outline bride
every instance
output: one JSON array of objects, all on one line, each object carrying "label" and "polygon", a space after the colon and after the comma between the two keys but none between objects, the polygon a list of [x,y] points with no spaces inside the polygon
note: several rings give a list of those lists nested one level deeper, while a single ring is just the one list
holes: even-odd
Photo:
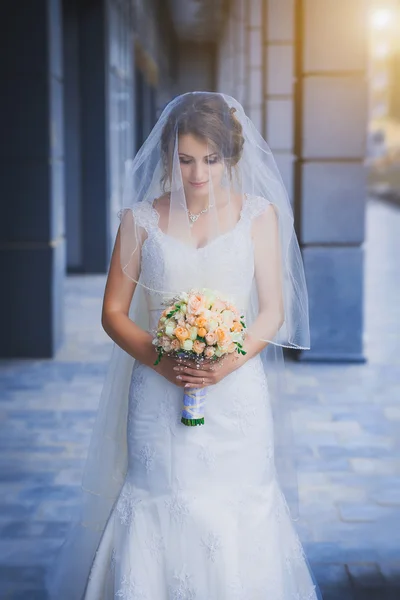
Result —
[{"label": "bride", "polygon": [[[217,93],[195,92],[176,97],[165,109],[153,131],[133,161],[127,164],[123,209],[110,266],[104,298],[102,325],[115,344],[90,446],[82,487],[82,500],[78,517],[48,578],[50,597],[59,600],[314,600],[320,597],[292,523],[290,509],[296,504],[294,471],[290,457],[289,415],[279,383],[283,347],[307,348],[309,339],[307,295],[301,258],[293,226],[292,210],[268,146],[235,99]],[[166,354],[158,364],[153,340],[159,317],[169,300],[181,292],[209,288],[234,303],[247,322],[244,354],[233,353],[201,364]],[[200,388],[206,391],[204,426],[186,427],[181,421],[183,393]]]}]

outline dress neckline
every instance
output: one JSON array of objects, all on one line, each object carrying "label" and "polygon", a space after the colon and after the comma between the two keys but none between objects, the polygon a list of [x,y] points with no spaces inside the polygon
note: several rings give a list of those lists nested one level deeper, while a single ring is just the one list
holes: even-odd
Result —
[{"label": "dress neckline", "polygon": [[[234,233],[236,233],[244,221],[246,210],[250,200],[249,196],[246,192],[243,196],[242,204],[237,222],[235,224],[231,229],[219,235],[203,246],[191,246],[175,237],[170,235],[162,230],[159,225],[160,216],[158,212],[154,207],[152,202],[149,201],[149,208],[154,218],[154,229],[158,234],[166,239],[171,240],[191,251],[198,253],[207,249],[219,241],[226,238]],[[143,244],[147,241],[148,237],[147,237]]]}]

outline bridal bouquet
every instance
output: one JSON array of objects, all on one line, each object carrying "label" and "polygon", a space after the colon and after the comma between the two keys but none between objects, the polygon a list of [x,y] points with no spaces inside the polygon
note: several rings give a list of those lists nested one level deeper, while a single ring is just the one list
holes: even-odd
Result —
[{"label": "bridal bouquet", "polygon": [[[193,360],[200,364],[205,360],[217,360],[230,353],[246,354],[243,348],[246,327],[244,317],[230,301],[220,297],[217,292],[205,288],[181,293],[169,303],[160,318],[153,344],[156,348],[158,355],[155,365],[159,363],[164,354],[180,356]],[[192,426],[204,424],[205,388],[200,389],[196,388],[184,393],[181,423]]]}]

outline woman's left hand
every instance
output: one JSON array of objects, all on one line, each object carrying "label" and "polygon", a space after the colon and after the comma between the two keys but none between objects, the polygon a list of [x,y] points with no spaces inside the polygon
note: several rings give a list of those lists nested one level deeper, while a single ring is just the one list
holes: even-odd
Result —
[{"label": "woman's left hand", "polygon": [[199,363],[185,359],[177,359],[178,365],[173,369],[177,372],[177,379],[183,382],[185,388],[201,388],[216,384],[229,374],[238,368],[242,362],[236,353],[232,353],[220,359],[214,361],[210,360]]}]

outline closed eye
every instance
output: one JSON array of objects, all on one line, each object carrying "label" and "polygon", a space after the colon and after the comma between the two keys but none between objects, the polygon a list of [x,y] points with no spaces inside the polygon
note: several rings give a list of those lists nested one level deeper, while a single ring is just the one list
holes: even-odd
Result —
[{"label": "closed eye", "polygon": [[206,164],[217,164],[215,163],[219,162],[219,157],[217,156],[213,157],[207,157],[206,160]]},{"label": "closed eye", "polygon": [[[220,159],[218,155],[213,156],[205,157],[204,160],[205,164],[212,165],[218,163]],[[181,156],[179,158],[181,164],[189,165],[194,161],[192,160],[194,159]]]}]

